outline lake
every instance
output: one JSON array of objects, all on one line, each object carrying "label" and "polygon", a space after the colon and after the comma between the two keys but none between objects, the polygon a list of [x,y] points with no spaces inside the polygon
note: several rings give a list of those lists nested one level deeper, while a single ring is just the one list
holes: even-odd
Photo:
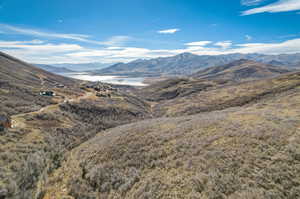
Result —
[{"label": "lake", "polygon": [[124,76],[106,76],[96,75],[92,75],[88,73],[80,72],[76,73],[63,73],[62,75],[69,77],[70,77],[81,80],[92,81],[100,81],[106,83],[122,85],[139,86],[146,86],[148,85],[143,83],[144,79],[145,78],[136,78]]}]

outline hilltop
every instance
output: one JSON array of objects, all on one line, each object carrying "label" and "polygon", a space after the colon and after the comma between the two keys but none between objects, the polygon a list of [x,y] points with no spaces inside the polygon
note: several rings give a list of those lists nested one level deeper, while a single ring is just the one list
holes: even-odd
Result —
[{"label": "hilltop", "polygon": [[290,70],[276,66],[271,65],[269,64],[265,64],[251,60],[241,59],[222,66],[218,66],[205,69],[198,72],[192,75],[194,77],[204,79],[225,79],[238,81],[242,81],[272,77],[285,73],[290,72]]}]

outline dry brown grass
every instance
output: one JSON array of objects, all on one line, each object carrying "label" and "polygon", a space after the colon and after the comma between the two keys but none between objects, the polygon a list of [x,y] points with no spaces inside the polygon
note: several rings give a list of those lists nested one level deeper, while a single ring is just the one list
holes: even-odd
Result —
[{"label": "dry brown grass", "polygon": [[[45,198],[120,198],[211,198],[215,199],[228,198],[232,199],[243,198],[300,198],[300,144],[300,88],[296,86],[289,89],[280,90],[291,84],[283,85],[278,92],[242,107],[237,107],[189,116],[148,120],[117,127],[100,134],[71,151],[70,155],[48,183],[48,187]],[[278,88],[275,83],[271,89]],[[283,80],[275,80],[282,84]]]},{"label": "dry brown grass", "polygon": [[[216,110],[222,110],[231,107],[236,107],[245,105],[250,103],[254,103],[265,98],[271,98],[284,91],[300,86],[300,73],[295,73],[292,75],[284,75],[279,78],[241,83],[235,83],[225,86],[217,84],[209,88],[183,96],[179,96],[171,99],[160,100],[153,109],[157,116],[178,116],[195,114],[202,112],[208,112]],[[194,81],[186,81],[190,88],[196,83]],[[172,86],[172,90],[182,88],[176,84]],[[169,92],[169,87],[166,89],[161,89],[160,93]],[[159,100],[154,97],[155,102]],[[163,87],[163,83],[161,87]]]},{"label": "dry brown grass", "polygon": [[65,154],[69,150],[92,137],[100,131],[109,128],[149,117],[147,104],[135,97],[131,96],[125,96],[121,99],[96,98],[93,93],[87,93],[86,96],[72,98],[71,100],[69,95],[69,102],[44,107],[37,111],[12,116],[13,124],[14,128],[1,133],[0,138],[0,197],[11,198],[39,198],[43,196],[44,184],[52,171],[60,167],[60,163],[63,159]]},{"label": "dry brown grass", "polygon": [[[154,102],[151,106],[140,98],[124,93],[118,93],[112,98],[95,97],[93,94],[87,97],[79,98],[77,88],[56,90],[62,97],[54,101],[35,96],[40,87],[25,87],[9,83],[0,84],[1,97],[6,100],[0,105],[12,114],[23,113],[12,117],[16,122],[17,127],[0,133],[0,198],[43,198],[47,199],[68,198],[88,199],[107,198],[268,198],[300,198],[300,148],[300,87],[300,73],[295,73],[272,79],[239,84],[229,81],[209,81],[190,79],[172,80],[146,91],[138,92]],[[169,116],[169,118],[150,119],[154,115],[158,116]],[[52,76],[47,80],[46,85],[51,85]],[[58,104],[64,99],[68,99],[67,103]],[[53,103],[55,105],[40,108]]]}]

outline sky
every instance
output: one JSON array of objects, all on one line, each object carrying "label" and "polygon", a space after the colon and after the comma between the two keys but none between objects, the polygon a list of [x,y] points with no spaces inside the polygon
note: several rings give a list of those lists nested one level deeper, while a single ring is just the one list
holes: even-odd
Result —
[{"label": "sky", "polygon": [[261,53],[265,54],[300,53],[300,0],[166,0],[42,0],[0,0],[0,51],[10,54],[31,63],[53,64],[58,63],[82,63],[97,62],[106,63],[127,62],[137,59],[146,59],[171,56],[186,52],[202,55],[216,55],[234,53]]}]

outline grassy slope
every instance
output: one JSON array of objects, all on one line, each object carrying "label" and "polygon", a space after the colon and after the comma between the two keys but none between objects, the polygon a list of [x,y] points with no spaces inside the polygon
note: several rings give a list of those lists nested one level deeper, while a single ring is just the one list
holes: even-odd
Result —
[{"label": "grassy slope", "polygon": [[[66,96],[71,95],[75,95],[80,92],[76,87],[79,82],[69,78],[67,78],[44,71],[31,65],[5,54],[0,52],[0,111],[5,112],[10,115],[21,113],[29,112],[37,110],[44,106],[51,104],[56,103],[56,101],[52,99],[39,96],[40,90],[46,90],[50,89],[54,90],[58,93]],[[56,83],[63,84],[69,87],[69,89],[59,89],[53,88]]]},{"label": "grassy slope", "polygon": [[[0,133],[0,198],[39,198],[43,191],[43,184],[51,172],[59,166],[65,152],[87,140],[100,131],[109,128],[150,117],[149,106],[144,102],[133,96],[117,92],[112,98],[102,98],[96,97],[93,91],[86,92],[79,89],[80,82],[52,74],[44,71],[7,55],[0,53],[0,110],[7,113],[12,116],[14,128],[5,131]],[[52,98],[39,96],[39,90],[52,89],[61,97]],[[56,83],[64,84],[68,88],[55,88]],[[85,92],[87,97],[79,97],[79,96]],[[64,99],[67,99],[68,103],[63,103]]]},{"label": "grassy slope", "polygon": [[1,72],[0,74],[1,80],[10,81],[12,81],[18,84],[23,84],[23,86],[33,86],[40,85],[41,83],[41,79],[42,77],[45,81],[45,85],[50,85],[56,82],[58,82],[66,85],[70,85],[75,83],[76,81],[72,79],[57,75],[54,74],[41,69],[22,61],[15,58],[4,53],[0,52],[0,66]]},{"label": "grassy slope", "polygon": [[44,183],[53,170],[60,167],[60,163],[63,159],[66,152],[86,141],[102,130],[135,121],[150,117],[149,106],[132,96],[124,96],[112,99],[104,98],[99,98],[95,96],[90,96],[89,98],[67,103],[63,103],[58,106],[55,105],[41,111],[19,115],[13,118],[16,122],[16,127],[0,134],[0,172],[0,190],[4,192],[7,198],[38,198],[43,195]]},{"label": "grassy slope", "polygon": [[241,81],[246,81],[265,78],[278,76],[279,75],[291,71],[286,68],[282,68],[268,64],[264,64],[262,63],[249,60],[241,59],[243,60],[238,60],[228,64],[222,66],[218,66],[205,69],[198,72],[193,75],[193,77],[195,77],[205,79],[227,79]]},{"label": "grassy slope", "polygon": [[[161,116],[174,116],[189,115],[204,112],[208,112],[216,110],[221,110],[230,107],[239,106],[255,102],[260,99],[299,86],[299,73],[295,73],[292,75],[283,75],[277,78],[255,81],[250,81],[242,83],[229,81],[225,81],[188,79],[182,80],[178,79],[161,82],[147,88],[145,90],[139,91],[145,95],[147,99],[153,101],[153,109],[156,115]],[[169,98],[165,96],[174,96]]]},{"label": "grassy slope", "polygon": [[[300,157],[300,73],[283,76],[279,78],[251,83],[253,88],[258,89],[261,94],[263,89],[271,95],[253,99],[252,103],[223,110],[189,116],[148,120],[117,127],[100,134],[71,151],[62,167],[55,172],[48,184],[48,189],[44,198],[187,198],[300,198]],[[249,91],[249,83],[240,86]],[[215,92],[215,97],[222,96],[224,92]]]},{"label": "grassy slope", "polygon": [[64,158],[64,154],[68,151],[86,141],[102,130],[124,124],[150,117],[149,108],[147,104],[132,96],[120,94],[117,98],[101,98],[91,95],[88,98],[76,101],[72,101],[58,105],[54,105],[41,111],[23,114],[12,117],[16,122],[16,127],[0,134],[0,191],[0,197],[3,191],[6,198],[39,198],[43,195],[44,185],[45,182],[54,169],[60,167],[60,163]]}]

